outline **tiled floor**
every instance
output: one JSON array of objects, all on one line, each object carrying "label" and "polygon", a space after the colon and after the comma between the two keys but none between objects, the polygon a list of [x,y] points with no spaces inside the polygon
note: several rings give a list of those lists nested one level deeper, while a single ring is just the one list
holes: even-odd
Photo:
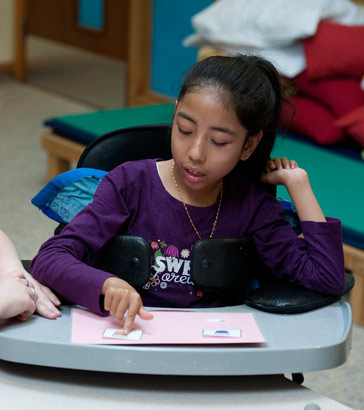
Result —
[{"label": "tiled floor", "polygon": [[121,107],[125,105],[125,62],[105,57],[74,47],[67,46],[35,37],[30,35],[27,42],[27,51],[29,67],[28,74],[28,83],[37,87],[70,98],[81,103],[85,103],[96,108],[108,108]]}]

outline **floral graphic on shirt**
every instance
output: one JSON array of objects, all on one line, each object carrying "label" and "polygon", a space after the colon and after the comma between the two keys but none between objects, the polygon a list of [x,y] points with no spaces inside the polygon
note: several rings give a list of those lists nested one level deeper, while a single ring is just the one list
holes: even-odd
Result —
[{"label": "floral graphic on shirt", "polygon": [[190,260],[189,258],[192,250],[185,248],[180,251],[175,245],[167,244],[163,241],[158,240],[150,243],[152,251],[152,268],[150,277],[148,283],[143,288],[147,290],[153,288],[153,291],[161,290],[162,291],[168,288],[184,288],[191,294],[196,292],[192,292],[194,285],[190,277]]},{"label": "floral graphic on shirt", "polygon": [[159,248],[159,246],[158,242],[154,241],[153,243],[152,241],[150,245],[153,250],[155,250]]},{"label": "floral graphic on shirt", "polygon": [[165,253],[165,256],[169,256],[178,258],[179,256],[179,252],[177,247],[173,246],[168,246]]},{"label": "floral graphic on shirt", "polygon": [[159,285],[160,283],[160,279],[158,277],[154,277],[150,279],[151,286],[154,286],[152,287]]},{"label": "floral graphic on shirt", "polygon": [[183,249],[181,252],[181,257],[185,259],[189,258],[190,254],[190,251],[187,249]]}]

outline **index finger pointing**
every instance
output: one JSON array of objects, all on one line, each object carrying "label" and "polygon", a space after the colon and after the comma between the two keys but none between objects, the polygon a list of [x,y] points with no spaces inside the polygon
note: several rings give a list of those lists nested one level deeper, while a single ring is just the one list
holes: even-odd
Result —
[{"label": "index finger pointing", "polygon": [[129,311],[126,316],[126,317],[123,328],[123,333],[125,334],[129,334],[133,327],[134,322],[136,314],[129,314]]}]

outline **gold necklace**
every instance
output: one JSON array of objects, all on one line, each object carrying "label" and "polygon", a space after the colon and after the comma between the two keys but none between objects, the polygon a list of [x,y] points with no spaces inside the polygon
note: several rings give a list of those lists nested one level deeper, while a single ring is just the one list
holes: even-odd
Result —
[{"label": "gold necklace", "polygon": [[[198,231],[191,217],[185,202],[183,200],[181,192],[177,184],[174,174],[174,167],[175,163],[176,162],[172,161],[171,170],[170,169],[171,177],[173,182],[180,199],[181,203],[182,202],[188,217],[193,228],[199,239],[201,239],[201,236]],[[219,216],[222,202],[223,190],[223,182],[221,179],[220,190],[220,198],[217,212],[216,217],[213,224],[211,233],[209,237],[211,239],[214,233]]]}]

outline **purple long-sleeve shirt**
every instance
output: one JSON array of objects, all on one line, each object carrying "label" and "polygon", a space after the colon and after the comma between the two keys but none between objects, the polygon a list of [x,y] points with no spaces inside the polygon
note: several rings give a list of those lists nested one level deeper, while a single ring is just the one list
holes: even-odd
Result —
[{"label": "purple long-sleeve shirt", "polygon": [[[31,271],[35,278],[72,302],[86,307],[98,313],[105,313],[100,306],[100,293],[104,282],[111,274],[93,267],[103,246],[118,233],[143,237],[151,245],[153,256],[150,280],[144,287],[142,295],[145,306],[189,307],[219,305],[229,302],[207,299],[196,289],[189,276],[190,251],[198,238],[181,202],[171,196],[165,189],[159,176],[155,160],[145,160],[122,164],[106,175],[101,182],[95,194],[94,200],[67,225],[60,235],[52,237],[42,245],[31,265]],[[314,222],[306,221],[301,223],[304,238],[298,238],[288,222],[283,217],[281,204],[258,185],[249,180],[228,176],[224,180],[223,199],[214,238],[234,238],[252,234],[258,252],[265,263],[277,277],[288,276],[292,282],[298,282],[307,288],[331,294],[341,293],[344,286],[344,264],[340,220],[327,218],[327,222]],[[218,203],[208,207],[188,206],[191,217],[202,237],[209,238],[218,207]]]}]

